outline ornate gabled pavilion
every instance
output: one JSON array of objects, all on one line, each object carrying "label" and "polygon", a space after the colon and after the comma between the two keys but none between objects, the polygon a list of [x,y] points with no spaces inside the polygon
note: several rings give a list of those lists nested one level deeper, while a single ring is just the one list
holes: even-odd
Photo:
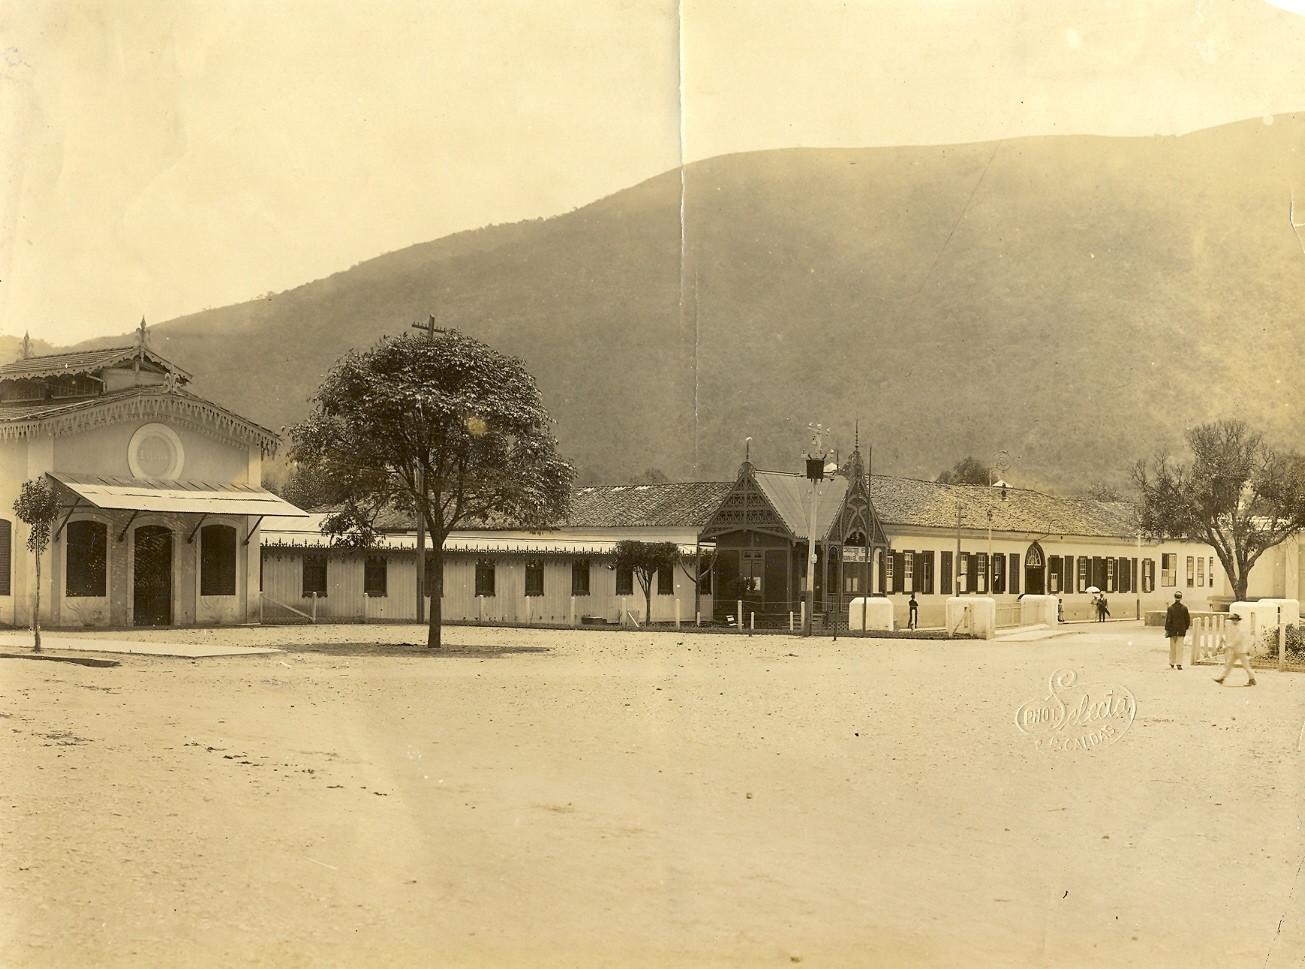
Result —
[{"label": "ornate gabled pavilion", "polygon": [[[800,474],[760,470],[745,460],[732,488],[701,533],[702,542],[716,544],[712,582],[717,620],[735,613],[741,600],[745,614],[755,613],[759,624],[787,623],[789,613],[798,611],[804,592],[812,592],[815,615],[842,609],[843,592],[860,596],[870,585],[872,562],[889,544],[870,498],[868,470],[858,448],[833,476],[814,484]],[[815,521],[816,565],[814,577],[807,579],[813,508]]]},{"label": "ornate gabled pavilion", "polygon": [[258,529],[263,515],[303,515],[300,510],[260,487],[262,458],[276,449],[279,440],[274,433],[184,389],[191,375],[148,348],[143,320],[134,345],[41,356],[28,356],[0,367],[0,622],[29,623],[34,590],[31,554],[25,550],[27,527],[8,518],[24,481],[44,477],[54,485],[62,503],[42,577],[41,620],[48,625],[166,625],[244,622],[256,617],[260,559]]}]

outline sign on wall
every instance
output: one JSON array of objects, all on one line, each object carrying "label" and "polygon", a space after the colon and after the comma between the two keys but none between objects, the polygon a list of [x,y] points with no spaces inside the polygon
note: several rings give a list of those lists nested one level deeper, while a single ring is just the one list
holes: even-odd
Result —
[{"label": "sign on wall", "polygon": [[128,446],[128,465],[134,477],[151,479],[174,480],[181,474],[185,458],[184,448],[177,434],[168,426],[158,423],[142,425],[133,435]]}]

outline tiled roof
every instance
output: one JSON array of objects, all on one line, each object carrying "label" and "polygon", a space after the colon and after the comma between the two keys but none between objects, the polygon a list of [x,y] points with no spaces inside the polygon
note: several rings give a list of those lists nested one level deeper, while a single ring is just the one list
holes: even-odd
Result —
[{"label": "tiled roof", "polygon": [[[93,373],[132,360],[139,352],[137,346],[127,346],[29,357],[0,366],[0,380],[15,379],[29,379],[62,375]],[[176,374],[184,380],[190,380],[190,375],[147,348],[143,351],[145,359]]]},{"label": "tiled roof", "polygon": [[[805,540],[808,536],[811,499],[810,483],[804,476],[793,473],[760,471],[752,472],[757,483],[796,538]],[[817,501],[817,516],[816,531],[819,541],[827,535],[847,493],[849,482],[846,477],[836,476],[831,480],[826,480],[820,488]]]},{"label": "tiled roof", "polygon": [[989,526],[988,510],[992,512],[991,526],[994,530],[1053,535],[1074,535],[1092,537],[1134,537],[1136,533],[1130,503],[1056,497],[1025,489],[1008,488],[1006,501],[1001,500],[1000,489],[981,485],[949,485],[914,479],[875,475],[872,480],[872,501],[880,519],[887,525],[956,528],[958,505],[961,512],[961,526],[968,529],[985,529]]},{"label": "tiled roof", "polygon": [[[614,539],[584,539],[560,538],[546,531],[531,536],[513,535],[505,536],[474,530],[459,530],[449,534],[442,547],[447,552],[581,556],[614,554],[617,543]],[[260,545],[270,548],[325,548],[334,546],[334,537],[322,533],[321,526],[326,514],[314,514],[302,519],[268,516],[263,519],[260,534]],[[416,550],[416,535],[411,531],[380,535],[372,547],[379,549]],[[696,551],[694,544],[680,544],[682,554],[690,555]],[[431,540],[426,537],[427,547]]]},{"label": "tiled roof", "polygon": [[[1137,534],[1128,502],[1106,502],[1050,496],[1032,490],[1008,487],[1006,501],[1001,500],[999,489],[984,486],[950,485],[914,479],[875,475],[872,481],[872,500],[879,519],[884,525],[956,529],[958,503],[963,529],[987,529],[991,508],[993,530],[1038,535],[1072,535],[1088,537],[1132,538]],[[656,485],[629,485],[580,488],[573,492],[571,514],[558,527],[582,528],[665,527],[700,528],[707,523],[734,486],[734,482],[687,482]],[[806,478],[794,473],[753,471],[756,482],[798,539],[806,539],[811,495]],[[846,494],[849,482],[840,476],[826,483],[819,498],[817,534],[827,534]],[[412,530],[415,526],[410,518],[390,513],[377,522],[382,531]],[[509,526],[492,524],[485,530],[500,530]]]},{"label": "tiled roof", "polygon": [[573,491],[571,511],[565,524],[570,527],[699,527],[706,523],[733,486],[733,482],[681,482],[652,485],[623,485],[580,488]]},{"label": "tiled roof", "polygon": [[[624,485],[583,487],[572,490],[570,515],[555,527],[569,528],[674,527],[698,528],[705,524],[733,486],[732,482],[684,482],[652,485]],[[395,512],[382,512],[377,518],[377,530],[389,532],[415,529],[415,519]],[[512,528],[510,523],[492,521],[485,526],[488,530]]]}]

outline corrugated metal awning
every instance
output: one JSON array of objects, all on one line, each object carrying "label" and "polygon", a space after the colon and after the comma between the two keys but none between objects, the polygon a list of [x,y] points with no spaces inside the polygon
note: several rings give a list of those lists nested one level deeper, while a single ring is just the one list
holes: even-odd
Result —
[{"label": "corrugated metal awning", "polygon": [[307,513],[277,496],[259,487],[249,485],[188,482],[144,481],[50,472],[49,476],[90,505],[101,509],[167,513],[189,513],[214,515],[307,517]]}]

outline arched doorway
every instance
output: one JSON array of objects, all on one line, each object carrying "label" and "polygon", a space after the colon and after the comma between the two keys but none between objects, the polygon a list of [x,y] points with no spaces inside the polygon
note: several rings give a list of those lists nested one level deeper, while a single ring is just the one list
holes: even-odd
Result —
[{"label": "arched doorway", "polygon": [[172,624],[172,578],[173,536],[171,530],[163,526],[150,525],[137,528],[134,534],[133,623],[139,626],[164,626]]},{"label": "arched doorway", "polygon": [[1045,557],[1039,544],[1035,542],[1027,550],[1024,557],[1025,569],[1025,593],[1032,595],[1045,595]]}]

